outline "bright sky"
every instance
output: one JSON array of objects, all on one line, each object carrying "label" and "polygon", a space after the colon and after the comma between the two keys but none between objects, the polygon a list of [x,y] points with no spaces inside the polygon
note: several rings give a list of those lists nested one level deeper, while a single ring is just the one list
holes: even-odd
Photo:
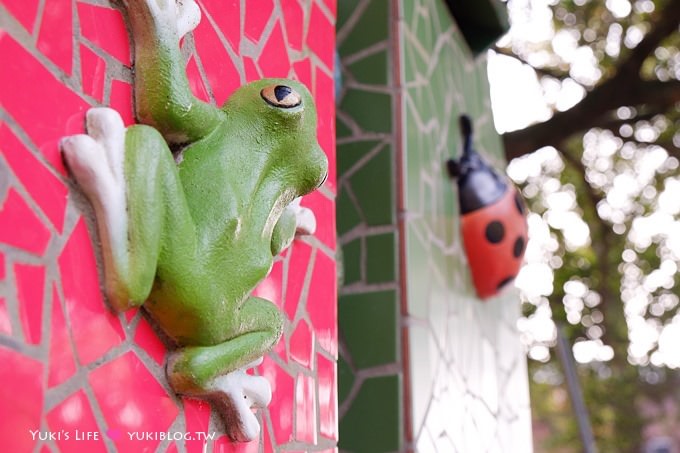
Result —
[{"label": "bright sky", "polygon": [[[679,301],[675,294],[653,300],[649,293],[659,288],[671,288],[680,260],[680,221],[676,220],[680,209],[680,178],[668,178],[653,212],[634,221],[628,236],[631,246],[622,255],[623,300],[630,331],[629,360],[634,363],[680,367],[680,315],[676,315],[671,324],[664,326],[654,319],[645,319],[646,311],[658,315],[677,306]],[[509,34],[498,44],[507,45],[513,39],[531,43],[552,40],[553,47],[562,59],[570,63],[572,80],[561,83],[554,81],[541,83],[532,69],[515,59],[489,52],[489,76],[495,124],[499,133],[522,128],[549,118],[553,109],[566,110],[581,100],[586,93],[580,84],[591,85],[601,76],[589,48],[579,48],[576,39],[567,32],[554,33],[548,0],[511,0],[508,4],[513,26]],[[530,356],[537,360],[548,360],[548,346],[555,340],[555,333],[546,296],[553,292],[553,270],[561,265],[560,257],[552,256],[558,244],[548,227],[563,231],[567,247],[574,249],[589,243],[589,228],[580,217],[573,187],[561,185],[555,177],[564,166],[556,149],[546,148],[514,161],[508,167],[508,175],[519,184],[529,180],[524,193],[531,195],[543,191],[547,211],[545,215],[529,214],[529,240],[525,257],[526,264],[515,281],[526,299],[537,306],[535,314],[518,322]],[[583,162],[589,167],[588,178],[593,185],[607,190],[606,202],[597,208],[600,216],[612,223],[616,234],[627,233],[623,221],[632,213],[634,197],[653,199],[657,194],[651,183],[657,171],[677,170],[678,162],[659,147],[640,149],[624,144],[610,132],[585,134]],[[564,288],[567,295],[564,300],[569,322],[582,323],[588,328],[589,339],[575,343],[573,349],[576,360],[582,363],[611,360],[614,351],[600,341],[602,314],[596,309],[600,297],[579,280],[574,279]],[[665,236],[661,266],[645,276],[635,263],[636,250],[643,251],[657,236]],[[607,38],[607,52],[614,57],[619,53],[621,44],[633,48],[643,37],[641,30],[628,31],[625,37],[614,27]],[[606,7],[617,17],[626,17],[633,9],[629,0],[607,0]],[[652,141],[659,132],[651,125],[635,131],[635,139]],[[539,65],[548,61],[550,54],[540,51],[528,58],[531,63]],[[629,167],[614,167],[612,156],[617,152],[631,161]],[[654,6],[650,0],[638,0],[634,6],[649,12]],[[621,108],[618,116],[623,119],[631,112]],[[590,313],[582,317],[583,307],[590,307]],[[648,354],[658,343],[658,351]]]}]

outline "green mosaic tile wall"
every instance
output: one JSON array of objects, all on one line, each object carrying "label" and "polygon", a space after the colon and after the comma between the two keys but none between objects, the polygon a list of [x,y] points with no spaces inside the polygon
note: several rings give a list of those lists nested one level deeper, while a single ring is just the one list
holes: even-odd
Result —
[{"label": "green mosaic tile wall", "polygon": [[[337,115],[338,173],[337,226],[343,261],[344,280],[339,299],[340,357],[338,365],[339,379],[340,450],[346,452],[442,452],[532,451],[526,365],[515,323],[519,313],[519,301],[513,293],[483,303],[475,298],[461,243],[456,190],[445,171],[444,162],[459,152],[458,116],[465,112],[473,117],[477,132],[476,147],[500,169],[504,166],[500,141],[494,130],[484,61],[473,56],[442,0],[344,0],[338,3],[337,41],[342,63],[343,84]],[[400,273],[399,253],[407,256]],[[403,188],[403,199],[398,199],[398,187]]]},{"label": "green mosaic tile wall", "polygon": [[493,126],[485,61],[474,57],[442,0],[412,0],[401,2],[399,31],[402,67],[402,128],[405,147],[404,168],[407,258],[406,267],[410,362],[411,412],[408,421],[412,430],[412,446],[419,452],[461,452],[532,451],[526,362],[516,327],[520,307],[517,295],[511,292],[483,303],[475,297],[461,242],[456,190],[446,173],[443,163],[450,157],[457,157],[460,150],[459,115],[465,112],[474,119],[476,148],[500,169],[504,167],[501,144]]},{"label": "green mosaic tile wall", "polygon": [[396,221],[394,112],[392,58],[390,35],[391,1],[344,0],[338,3],[337,43],[342,62],[343,88],[338,95],[340,103],[337,112],[337,141],[338,171],[337,228],[343,259],[344,283],[339,292],[340,359],[338,364],[339,382],[340,450],[347,452],[368,452],[373,453],[399,451],[402,447],[402,372],[399,330],[398,242]]}]

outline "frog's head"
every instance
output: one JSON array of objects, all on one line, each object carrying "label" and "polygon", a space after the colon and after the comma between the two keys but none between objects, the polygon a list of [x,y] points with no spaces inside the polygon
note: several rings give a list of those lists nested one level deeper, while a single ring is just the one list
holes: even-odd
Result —
[{"label": "frog's head", "polygon": [[328,168],[327,158],[318,143],[316,134],[317,122],[316,110],[312,96],[305,86],[298,82],[287,79],[262,79],[243,86],[232,95],[222,109],[227,114],[232,125],[238,125],[238,134],[243,143],[242,150],[244,159],[258,160],[264,171],[279,178],[296,192],[296,196],[311,192],[322,184],[327,176]]}]

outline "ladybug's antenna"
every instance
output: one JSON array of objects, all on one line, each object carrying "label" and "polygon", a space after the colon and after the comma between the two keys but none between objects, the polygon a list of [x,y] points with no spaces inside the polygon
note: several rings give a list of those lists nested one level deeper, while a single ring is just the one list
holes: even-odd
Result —
[{"label": "ladybug's antenna", "polygon": [[461,133],[463,137],[463,157],[468,156],[472,153],[472,146],[473,148],[472,139],[473,133],[472,122],[469,116],[465,115],[462,115],[459,117]]}]

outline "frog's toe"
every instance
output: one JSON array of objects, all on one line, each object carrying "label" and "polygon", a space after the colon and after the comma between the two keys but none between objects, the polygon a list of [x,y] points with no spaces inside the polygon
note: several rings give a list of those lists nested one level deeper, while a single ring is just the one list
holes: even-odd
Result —
[{"label": "frog's toe", "polygon": [[252,403],[252,407],[265,408],[271,402],[272,394],[271,386],[267,380],[267,379],[261,376],[253,376],[247,375],[251,378],[246,380],[245,379],[243,391],[245,398],[250,400]]},{"label": "frog's toe", "polygon": [[123,174],[125,150],[125,143],[126,129],[119,113],[112,109],[104,107],[89,109],[86,116],[87,129],[88,133],[95,141],[99,143],[104,151],[104,156],[107,163],[114,178],[122,184],[123,178]]},{"label": "frog's toe", "polygon": [[183,37],[186,33],[190,32],[196,28],[201,19],[201,12],[199,7],[194,0],[186,0],[177,3],[177,29],[179,37]]},{"label": "frog's toe", "polygon": [[219,376],[210,383],[209,387],[216,395],[215,400],[222,410],[227,431],[232,440],[249,441],[257,437],[260,431],[260,425],[250,407],[265,407],[271,400],[271,387],[269,383],[264,377],[249,375],[242,369],[223,375]]},{"label": "frog's toe", "polygon": [[67,166],[74,177],[86,193],[97,196],[101,195],[102,188],[114,185],[113,177],[104,159],[102,159],[103,150],[100,144],[88,135],[81,134],[64,138],[60,144]]},{"label": "frog's toe", "polygon": [[287,207],[287,209],[293,212],[296,222],[296,235],[311,235],[315,233],[317,224],[315,216],[311,209],[301,206],[301,196],[293,200]]}]

